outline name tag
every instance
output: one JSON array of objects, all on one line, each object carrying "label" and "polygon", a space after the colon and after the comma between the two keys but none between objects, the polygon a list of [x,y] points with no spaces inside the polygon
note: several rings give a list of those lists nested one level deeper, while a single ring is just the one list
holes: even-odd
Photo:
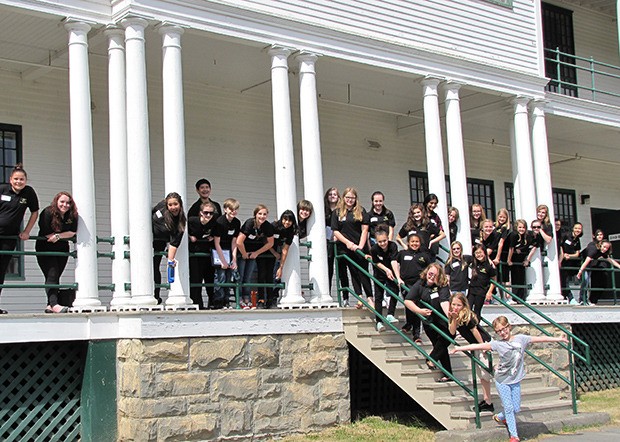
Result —
[{"label": "name tag", "polygon": [[571,242],[568,238],[566,241],[565,239],[565,244],[571,245]]},{"label": "name tag", "polygon": [[372,217],[371,219],[370,217],[370,222],[376,222],[378,221],[378,217]]},{"label": "name tag", "polygon": [[382,261],[383,261],[383,257],[382,256],[378,256],[378,259]]},{"label": "name tag", "polygon": [[339,221],[343,222],[346,221],[346,216],[342,216],[344,217],[340,217],[339,220]]},{"label": "name tag", "polygon": [[234,235],[235,231],[234,229],[232,230],[228,230],[227,234],[230,235]]},{"label": "name tag", "polygon": [[0,199],[3,201],[11,201],[11,196],[9,195],[1,195]]},{"label": "name tag", "polygon": [[256,235],[248,235],[248,238],[254,240],[252,239],[256,239]]},{"label": "name tag", "polygon": [[408,256],[404,256],[404,260],[407,261],[413,260],[413,256],[406,255]]},{"label": "name tag", "polygon": [[439,294],[437,293],[432,293],[430,296],[431,300],[434,299],[435,299],[439,298]]},{"label": "name tag", "polygon": [[460,266],[460,263],[458,262],[453,262],[452,265],[453,268],[456,268]]},{"label": "name tag", "polygon": [[163,216],[163,215],[160,210],[157,210],[155,213],[155,214],[157,217],[158,218],[162,218]]}]

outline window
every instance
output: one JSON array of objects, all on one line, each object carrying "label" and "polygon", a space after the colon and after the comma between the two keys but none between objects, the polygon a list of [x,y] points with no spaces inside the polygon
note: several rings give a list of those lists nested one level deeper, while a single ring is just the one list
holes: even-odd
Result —
[{"label": "window", "polygon": [[[473,179],[467,178],[468,198],[468,202],[470,206],[475,203],[481,204],[485,209],[486,216],[494,219],[495,213],[495,202],[493,181],[485,180]],[[428,176],[427,172],[409,171],[410,184],[411,204],[422,203],[425,196],[429,193],[428,184]],[[448,206],[452,205],[449,177],[446,175],[446,203]]]},{"label": "window", "polygon": [[516,217],[516,211],[514,205],[515,201],[514,194],[514,188],[513,183],[508,183],[506,182],[504,186],[505,196],[506,208],[509,214],[511,224],[514,224]]},{"label": "window", "polygon": [[[21,126],[4,124],[0,124],[0,168],[2,183],[7,183],[14,165],[21,162],[22,146],[22,130]],[[20,256],[14,256],[9,265],[7,272],[7,278],[16,277],[23,277],[23,258]],[[18,241],[17,249],[22,250],[22,243]]]},{"label": "window", "polygon": [[[563,225],[570,227],[577,221],[576,210],[576,194],[574,190],[566,189],[552,188],[553,202],[553,206],[555,217],[561,220]],[[514,221],[515,216],[514,203],[514,192],[513,183],[505,183],[506,204],[512,220]]]},{"label": "window", "polygon": [[571,96],[577,97],[577,74],[575,66],[575,58],[567,55],[558,55],[557,50],[564,54],[575,54],[572,11],[553,5],[542,2],[542,19],[545,59],[545,76],[551,79],[545,90]]}]

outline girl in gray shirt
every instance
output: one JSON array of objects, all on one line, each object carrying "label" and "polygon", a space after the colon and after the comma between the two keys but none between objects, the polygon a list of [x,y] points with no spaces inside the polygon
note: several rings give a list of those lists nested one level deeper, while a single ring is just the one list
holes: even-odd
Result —
[{"label": "girl in gray shirt", "polygon": [[499,356],[499,362],[495,369],[495,377],[496,387],[501,400],[504,411],[492,416],[495,421],[506,426],[510,434],[510,442],[519,442],[516,424],[515,415],[520,411],[521,399],[521,393],[520,382],[526,374],[524,363],[524,353],[528,345],[539,342],[568,342],[566,336],[558,337],[542,336],[512,335],[510,322],[505,316],[499,316],[492,323],[494,330],[501,339],[488,342],[455,347],[449,352],[453,354],[459,351],[482,350],[487,351],[491,350],[497,352]]}]

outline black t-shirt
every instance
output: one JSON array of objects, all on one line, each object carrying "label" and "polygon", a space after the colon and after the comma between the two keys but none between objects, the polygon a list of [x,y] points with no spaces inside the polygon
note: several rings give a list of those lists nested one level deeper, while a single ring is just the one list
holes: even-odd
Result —
[{"label": "black t-shirt", "polygon": [[[399,231],[398,236],[406,241],[409,235],[413,234],[417,234],[421,238],[422,242],[422,248],[428,249],[429,242],[440,234],[439,228],[435,223],[429,222],[426,226],[420,225],[407,229],[407,223],[403,224],[403,225]],[[434,245],[433,250],[437,248]]]},{"label": "black t-shirt", "polygon": [[295,232],[293,226],[288,228],[284,228],[280,220],[272,222],[273,230],[274,244],[273,249],[279,253],[281,253],[282,249],[285,244],[290,246],[293,241]]},{"label": "black t-shirt", "polygon": [[383,207],[382,212],[378,214],[374,210],[374,208],[367,212],[363,223],[369,225],[369,238],[374,238],[375,234],[376,227],[381,224],[384,224],[390,227],[395,227],[395,219],[393,214],[390,210]]},{"label": "black t-shirt", "polygon": [[472,264],[473,269],[469,287],[469,293],[476,295],[485,295],[490,286],[490,281],[496,274],[496,270],[487,260],[480,262],[474,259],[473,266]]},{"label": "black t-shirt", "polygon": [[430,211],[428,215],[429,217],[430,222],[436,226],[438,226],[437,227],[439,231],[443,231],[443,228],[441,219],[437,213],[433,211]]},{"label": "black t-shirt", "polygon": [[305,219],[298,222],[298,236],[300,240],[301,240],[307,237],[308,232],[307,231],[307,224],[308,218]]},{"label": "black t-shirt", "polygon": [[0,184],[0,235],[15,235],[19,234],[24,215],[27,207],[31,213],[39,211],[39,204],[37,195],[33,188],[27,185],[19,193],[15,193],[10,184]]},{"label": "black t-shirt", "polygon": [[395,261],[397,261],[400,267],[400,277],[409,287],[419,280],[420,274],[433,260],[428,251],[422,250],[414,251],[410,249],[398,251]]},{"label": "black t-shirt", "polygon": [[489,255],[490,259],[494,259],[497,253],[498,248],[500,239],[500,234],[494,230],[487,238],[478,238],[475,244],[481,244],[488,250],[493,250]]},{"label": "black t-shirt", "polygon": [[577,238],[573,236],[572,232],[569,232],[565,235],[564,235],[560,244],[562,251],[566,254],[575,254],[581,250],[581,244],[579,236]]},{"label": "black t-shirt", "polygon": [[491,342],[491,337],[488,332],[479,325],[478,321],[473,314],[470,320],[467,324],[462,325],[457,328],[458,333],[469,343],[473,344],[478,343],[473,333],[474,328],[478,330],[484,342]]},{"label": "black t-shirt", "polygon": [[[202,200],[198,199],[190,208],[188,211],[187,215],[188,219],[190,217],[200,216],[200,209],[202,204]],[[208,201],[213,204],[217,213],[218,214],[214,214],[213,219],[217,219],[217,217],[223,214],[221,207],[219,203],[211,200]]]},{"label": "black t-shirt", "polygon": [[195,242],[189,241],[189,252],[195,252],[210,253],[214,246],[214,239],[213,235],[217,220],[216,218],[212,217],[207,223],[203,225],[199,216],[193,216],[188,218],[188,229],[189,235],[194,237],[198,240]]},{"label": "black t-shirt", "polygon": [[232,242],[238,235],[240,231],[241,223],[239,219],[235,217],[229,222],[226,215],[221,215],[216,221],[215,226],[213,230],[213,237],[220,237],[220,246],[222,250],[232,250]]},{"label": "black t-shirt", "polygon": [[[362,225],[366,225],[365,221],[367,216],[366,210],[362,208],[362,220],[360,221],[354,220],[353,211],[347,210],[345,217],[338,217],[338,210],[334,210],[332,214],[331,225],[331,229],[334,231],[338,231],[347,239],[355,244],[359,244],[361,237]],[[346,245],[339,241],[337,246],[341,249],[346,249]]]},{"label": "black t-shirt", "polygon": [[428,286],[426,281],[422,280],[418,280],[411,288],[405,299],[412,301],[420,308],[428,308],[419,301],[423,301],[432,306],[436,310],[442,313],[440,318],[434,311],[429,318],[436,325],[444,329],[448,329],[448,324],[442,317],[446,318],[443,312],[441,305],[442,302],[449,302],[450,298],[450,291],[447,286],[439,287],[436,285]]},{"label": "black t-shirt", "polygon": [[[60,230],[56,229],[56,231],[52,226],[52,217],[51,206],[47,206],[41,213],[38,220],[38,225],[39,229],[38,236],[46,236],[53,233],[72,232],[77,232],[77,227],[78,221],[70,216],[69,212],[65,213],[62,219]],[[40,251],[56,251],[69,252],[69,245],[68,241],[62,240],[52,243],[45,240],[37,240],[35,246],[35,250]]]},{"label": "black t-shirt", "polygon": [[451,223],[449,223],[449,233],[450,243],[452,243],[457,240],[458,228],[457,223],[455,222]]},{"label": "black t-shirt", "polygon": [[[371,256],[374,264],[382,264],[389,269],[393,271],[391,263],[392,261],[397,259],[398,251],[398,246],[392,241],[388,241],[388,245],[387,250],[383,250],[378,244],[373,245],[370,250]],[[383,270],[375,268],[374,273],[375,277],[384,283],[387,279],[387,276]]]},{"label": "black t-shirt", "polygon": [[445,265],[445,273],[450,277],[450,290],[464,292],[469,289],[469,270],[473,260],[472,256],[468,255],[463,255],[463,260],[454,260],[448,264]]},{"label": "black t-shirt", "polygon": [[533,241],[533,237],[532,233],[528,231],[522,236],[517,232],[511,232],[509,239],[509,244],[510,248],[513,248],[512,263],[520,263],[524,261],[527,256],[534,245]]},{"label": "black t-shirt", "polygon": [[499,247],[499,240],[504,240],[504,244],[502,248],[502,251],[500,259],[504,262],[507,260],[509,250],[509,246],[508,239],[511,232],[505,225],[501,225],[503,226],[496,227],[495,231],[499,236],[498,245]]},{"label": "black t-shirt", "polygon": [[260,227],[255,227],[255,218],[248,218],[241,227],[240,232],[246,236],[244,243],[244,245],[246,252],[253,252],[258,250],[265,245],[267,238],[273,237],[274,231],[272,224],[267,221],[263,222]]},{"label": "black t-shirt", "polygon": [[163,241],[168,243],[174,247],[179,247],[184,232],[179,232],[178,227],[180,216],[173,217],[173,224],[172,229],[166,226],[164,219],[164,213],[167,209],[165,199],[156,205],[152,210],[152,221],[153,237],[154,241]]}]

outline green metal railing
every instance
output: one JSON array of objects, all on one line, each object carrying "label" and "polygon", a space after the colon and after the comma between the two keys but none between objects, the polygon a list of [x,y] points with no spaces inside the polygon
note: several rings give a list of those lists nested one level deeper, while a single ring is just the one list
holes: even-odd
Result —
[{"label": "green metal railing", "polygon": [[[550,324],[554,328],[566,334],[569,339],[569,344],[559,343],[569,353],[569,374],[568,378],[560,373],[550,365],[538,357],[529,350],[525,350],[535,361],[543,366],[570,387],[573,413],[577,414],[577,401],[575,379],[575,369],[574,358],[578,359],[586,364],[590,364],[591,359],[589,345],[566,328],[520,298],[495,280],[491,280],[501,293],[505,293]],[[384,324],[399,334],[408,343],[443,372],[445,376],[451,379],[469,395],[474,399],[474,408],[476,415],[476,426],[480,429],[480,412],[478,406],[476,364],[491,373],[492,362],[487,366],[472,353],[466,352],[471,361],[473,388],[469,388],[461,381],[446,370],[426,352],[400,330],[388,321],[384,316],[379,314],[370,304],[348,287],[341,287],[338,275],[336,275],[338,300],[342,307],[342,301],[341,292],[346,292],[353,296],[380,319]],[[396,299],[400,304],[404,304],[403,300],[385,285],[375,278],[370,272],[359,265],[351,258],[345,254],[338,254],[336,248],[336,261],[344,259],[385,290],[388,295]],[[523,319],[538,331],[548,336],[554,335],[539,325],[520,311],[503,300],[501,296],[493,295],[494,299],[510,311]],[[431,323],[429,324],[427,318],[421,315],[416,315],[419,317],[445,339],[452,344],[459,345],[451,336],[445,334],[443,330]],[[430,309],[440,317],[446,316],[428,304],[422,303],[425,307]],[[579,345],[582,350],[583,354],[575,350],[575,344]],[[487,325],[492,325],[484,318],[479,319]],[[367,258],[359,249],[357,253]],[[371,262],[372,267],[376,268],[375,264]]]},{"label": "green metal railing", "polygon": [[[545,48],[545,61],[555,63],[555,75],[551,80],[551,84],[558,86],[560,90],[578,90],[589,91],[592,101],[597,101],[597,95],[600,94],[618,98],[620,97],[620,93],[609,90],[597,89],[597,82],[601,80],[610,80],[615,82],[620,79],[620,67],[598,61],[591,57],[590,58],[582,57],[560,51],[559,48],[553,49]],[[572,83],[563,79],[563,68],[573,69],[577,72],[583,73],[589,77],[589,82],[582,82],[582,84]]]},{"label": "green metal railing", "polygon": [[[613,306],[618,304],[617,288],[616,279],[616,274],[620,274],[620,270],[612,266],[609,268],[587,267],[584,272],[590,272],[591,275],[594,273],[610,273],[611,287],[591,287],[591,277],[590,278],[590,284],[586,285],[585,277],[583,274],[580,283],[579,289],[581,293],[586,293],[589,301],[592,292],[612,292]],[[561,270],[570,270],[577,271],[581,268],[579,267],[562,266]],[[562,287],[561,290],[573,290],[570,286]]]}]

